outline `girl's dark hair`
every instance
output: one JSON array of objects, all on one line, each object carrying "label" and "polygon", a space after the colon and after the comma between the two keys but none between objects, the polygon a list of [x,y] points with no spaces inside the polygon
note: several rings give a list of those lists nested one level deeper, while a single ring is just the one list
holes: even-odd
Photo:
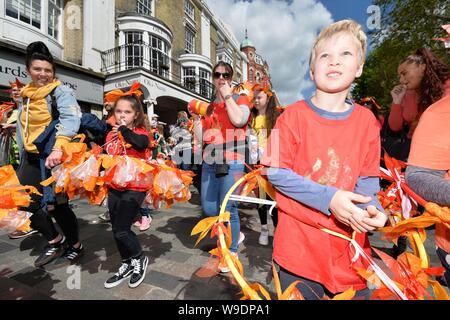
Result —
[{"label": "girl's dark hair", "polygon": [[118,102],[122,100],[127,101],[131,104],[133,110],[137,113],[137,117],[134,121],[133,125],[137,128],[146,128],[145,123],[144,113],[142,105],[139,99],[134,95],[128,95],[126,96],[122,96],[115,102],[113,111],[114,110]]},{"label": "girl's dark hair", "polygon": [[28,69],[32,66],[31,65],[34,60],[43,60],[48,62],[52,65],[53,71],[54,73],[56,69],[54,60],[49,50],[46,45],[42,42],[40,41],[36,41],[38,42],[33,42],[29,44],[26,50],[26,66]]},{"label": "girl's dark hair", "polygon": [[[275,96],[273,95],[269,97],[268,98],[268,99],[266,111],[266,123],[268,127],[266,128],[267,130],[267,136],[270,136],[271,131],[275,125],[277,120],[280,115],[280,113],[276,108],[276,103]],[[258,115],[258,111],[256,108],[252,108],[251,110],[254,118]],[[259,92],[254,92],[259,94],[260,90]]]},{"label": "girl's dark hair", "polygon": [[442,98],[444,91],[444,84],[450,77],[450,68],[432,52],[425,48],[418,48],[415,52],[404,59],[401,63],[414,63],[418,65],[422,64],[426,64],[424,75],[421,81],[420,88],[418,108],[419,115],[423,113],[429,106],[441,98]]}]

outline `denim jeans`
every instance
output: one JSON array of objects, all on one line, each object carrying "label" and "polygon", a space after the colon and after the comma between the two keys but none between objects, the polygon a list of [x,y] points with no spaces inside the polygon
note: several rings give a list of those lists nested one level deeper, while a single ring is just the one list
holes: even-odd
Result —
[{"label": "denim jeans", "polygon": [[131,226],[135,218],[140,211],[140,207],[145,197],[146,193],[144,192],[132,191],[133,190],[120,191],[110,188],[108,196],[108,205],[114,238],[120,254],[123,261],[140,256],[142,252],[142,249],[139,241],[135,233],[131,230]]},{"label": "denim jeans", "polygon": [[[229,171],[227,175],[220,177],[216,177],[215,172],[215,164],[202,163],[201,192],[201,203],[203,211],[207,216],[217,216],[220,211],[220,207],[225,196],[235,182],[244,175],[244,164],[241,162],[233,161],[228,163],[229,165]],[[234,201],[228,201],[226,208],[226,211],[230,211],[230,221],[231,225],[232,241],[230,249],[231,252],[237,252],[240,229],[240,224],[237,207],[237,203]]]}]

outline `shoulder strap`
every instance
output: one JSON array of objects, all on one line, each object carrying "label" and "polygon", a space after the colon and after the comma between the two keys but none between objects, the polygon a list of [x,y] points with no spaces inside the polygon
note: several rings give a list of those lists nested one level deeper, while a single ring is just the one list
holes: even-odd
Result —
[{"label": "shoulder strap", "polygon": [[51,98],[51,112],[52,120],[58,120],[59,118],[59,114],[58,107],[55,95],[54,93],[57,87],[55,87],[49,94]]}]

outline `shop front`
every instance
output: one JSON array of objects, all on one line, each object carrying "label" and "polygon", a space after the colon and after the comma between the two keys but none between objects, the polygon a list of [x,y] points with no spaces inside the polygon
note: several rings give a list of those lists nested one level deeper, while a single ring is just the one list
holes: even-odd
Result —
[{"label": "shop front", "polygon": [[[83,112],[90,112],[101,118],[103,106],[103,90],[104,75],[92,72],[71,64],[63,62],[56,62],[56,74],[59,80],[74,90],[78,102]],[[27,85],[31,80],[27,73],[25,63],[25,53],[13,50],[7,50],[2,47],[2,54],[0,58],[0,101],[10,101],[8,89],[10,88],[10,82],[14,82],[16,78]]]}]

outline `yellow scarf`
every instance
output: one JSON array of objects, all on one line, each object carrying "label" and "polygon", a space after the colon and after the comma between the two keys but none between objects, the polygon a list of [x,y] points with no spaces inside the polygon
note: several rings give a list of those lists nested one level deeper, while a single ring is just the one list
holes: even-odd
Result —
[{"label": "yellow scarf", "polygon": [[45,130],[46,126],[48,126],[52,119],[51,115],[48,109],[46,98],[55,88],[61,84],[61,82],[55,79],[50,83],[45,86],[37,88],[34,83],[30,83],[21,90],[21,95],[24,99],[23,100],[24,104],[20,119],[20,123],[22,130],[22,135],[24,143],[24,147],[27,152],[38,153],[36,146],[33,143],[36,138]]}]

